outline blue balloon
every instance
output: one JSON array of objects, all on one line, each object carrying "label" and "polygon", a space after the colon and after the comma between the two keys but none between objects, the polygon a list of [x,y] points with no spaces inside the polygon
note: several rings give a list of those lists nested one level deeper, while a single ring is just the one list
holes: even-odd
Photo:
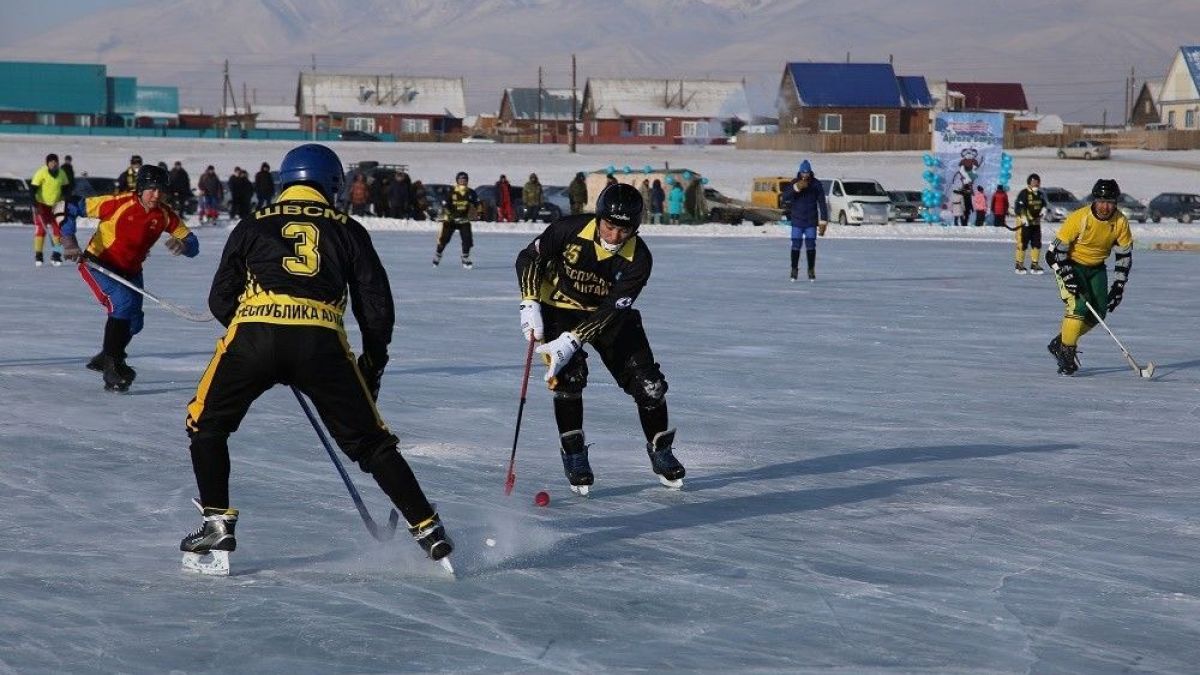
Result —
[{"label": "blue balloon", "polygon": [[647,174],[651,173],[653,171],[652,166],[648,164],[643,167],[643,172]]},{"label": "blue balloon", "polygon": [[702,177],[701,179],[701,183],[705,185],[706,185],[709,183],[709,179],[706,177]]},{"label": "blue balloon", "polygon": [[693,174],[690,170],[687,170],[683,171],[682,176],[684,180],[689,180],[689,181],[693,178]]},{"label": "blue balloon", "polygon": [[674,177],[672,176],[668,176],[665,178],[665,182],[669,185],[673,185],[676,181]]},{"label": "blue balloon", "polygon": [[616,169],[614,165],[608,165],[606,173],[610,174],[615,173]]}]

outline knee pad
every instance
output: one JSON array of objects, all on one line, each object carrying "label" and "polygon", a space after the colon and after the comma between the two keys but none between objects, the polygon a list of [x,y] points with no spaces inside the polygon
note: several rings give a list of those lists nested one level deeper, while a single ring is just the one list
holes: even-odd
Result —
[{"label": "knee pad", "polygon": [[588,371],[586,360],[578,353],[555,377],[555,383],[553,389],[556,398],[579,398],[583,390],[587,385]]},{"label": "knee pad", "polygon": [[640,409],[649,410],[657,408],[663,404],[668,390],[668,384],[657,363],[642,363],[636,358],[629,361],[623,374],[621,385],[624,391],[632,396]]}]

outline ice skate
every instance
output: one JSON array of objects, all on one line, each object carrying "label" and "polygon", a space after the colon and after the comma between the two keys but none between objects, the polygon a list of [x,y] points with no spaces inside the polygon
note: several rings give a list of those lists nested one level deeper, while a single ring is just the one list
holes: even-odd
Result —
[{"label": "ice skate", "polygon": [[1070,376],[1077,372],[1080,364],[1078,359],[1076,347],[1072,346],[1063,345],[1060,335],[1056,335],[1047,346],[1048,351],[1054,356],[1058,369],[1058,374],[1066,376]]},{"label": "ice skate", "polygon": [[51,265],[55,267],[61,266],[63,261],[61,253],[58,251],[53,251],[51,255]]},{"label": "ice skate", "polygon": [[1027,274],[1027,271],[1023,264],[1018,262],[1019,263],[1015,263],[1015,274],[1019,275],[1023,275]]},{"label": "ice skate", "polygon": [[193,503],[201,512],[204,520],[201,527],[181,540],[180,549],[183,553],[182,566],[183,571],[201,574],[226,576],[230,573],[228,554],[236,549],[236,539],[234,534],[238,516],[237,509],[224,509],[203,507],[198,500],[193,499]]},{"label": "ice skate", "polygon": [[97,372],[104,372],[104,354],[102,350],[94,356],[87,362],[86,367],[89,370]]},{"label": "ice skate", "polygon": [[443,255],[441,251],[436,251],[432,260],[432,265],[436,267],[439,265]]},{"label": "ice skate", "polygon": [[798,279],[798,269],[794,267],[790,269],[790,280],[795,283]]},{"label": "ice skate", "polygon": [[432,560],[437,561],[449,572],[454,573],[447,557],[453,550],[453,542],[447,535],[438,515],[436,512],[428,518],[415,525],[409,526],[408,530],[422,549]]},{"label": "ice skate", "polygon": [[461,263],[463,268],[469,270],[473,268],[473,263],[468,254],[464,254],[461,258]]},{"label": "ice skate", "polygon": [[585,438],[583,430],[575,430],[564,433],[560,437],[562,448],[560,452],[565,474],[569,482],[571,491],[582,496],[587,496],[594,481],[594,477],[588,459],[588,447],[585,443]]},{"label": "ice skate", "polygon": [[44,261],[43,254],[40,252],[35,253],[35,258],[34,263],[35,267],[41,267],[44,265]]},{"label": "ice skate", "polygon": [[807,272],[807,277],[810,282],[815,282],[815,268],[810,267]]},{"label": "ice skate", "polygon": [[1040,275],[1044,274],[1044,270],[1039,263],[1032,263],[1029,269],[1029,274],[1036,275]]},{"label": "ice skate", "polygon": [[670,429],[656,434],[646,448],[649,455],[654,473],[658,475],[660,482],[665,486],[672,489],[681,489],[686,471],[684,467],[673,454],[672,449],[676,429]]},{"label": "ice skate", "polygon": [[127,365],[123,358],[119,359],[104,354],[103,363],[103,378],[106,391],[126,392],[136,377],[136,371]]}]

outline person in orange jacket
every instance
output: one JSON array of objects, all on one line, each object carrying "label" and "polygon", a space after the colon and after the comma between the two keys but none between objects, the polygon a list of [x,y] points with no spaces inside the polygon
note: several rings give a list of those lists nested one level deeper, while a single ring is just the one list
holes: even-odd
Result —
[{"label": "person in orange jacket", "polygon": [[993,217],[993,225],[1000,227],[1007,227],[1005,221],[1009,206],[1009,202],[1005,185],[997,185],[996,190],[991,199],[991,210]]}]

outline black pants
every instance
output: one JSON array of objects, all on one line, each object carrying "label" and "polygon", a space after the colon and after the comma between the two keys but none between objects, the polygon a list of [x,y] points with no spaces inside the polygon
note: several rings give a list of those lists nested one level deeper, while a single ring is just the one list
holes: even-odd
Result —
[{"label": "black pants", "polygon": [[473,244],[472,230],[470,222],[455,222],[449,221],[443,223],[437,241],[437,252],[442,252],[450,241],[454,232],[459,231],[461,240],[462,252],[464,256],[468,256]]},{"label": "black pants", "polygon": [[[649,442],[655,434],[668,429],[668,416],[665,398],[667,383],[653,355],[638,310],[623,310],[615,325],[610,325],[603,335],[589,343],[620,387],[635,400],[644,434]],[[582,393],[588,380],[587,352],[581,347],[557,375],[554,383],[556,420],[560,433],[581,429],[583,412]],[[543,305],[542,311],[546,340],[552,340],[578,325],[589,313]]]},{"label": "black pants", "polygon": [[1020,249],[1024,250],[1029,248],[1040,249],[1042,245],[1042,235],[1040,221],[1036,224],[1027,224],[1019,230],[1021,236],[1020,245]]},{"label": "black pants", "polygon": [[[409,467],[396,448],[398,441],[383,422],[342,332],[318,326],[294,326],[244,322],[231,327],[220,341],[188,407],[187,427],[191,442],[190,449],[202,505],[227,509],[229,468],[227,437],[237,430],[253,401],[276,384],[293,385],[310,399],[333,440],[348,457],[373,476],[411,525],[424,520],[434,513]],[[287,435],[278,440],[281,447],[311,452],[317,441],[307,432],[308,422],[300,417],[287,425]]]}]

